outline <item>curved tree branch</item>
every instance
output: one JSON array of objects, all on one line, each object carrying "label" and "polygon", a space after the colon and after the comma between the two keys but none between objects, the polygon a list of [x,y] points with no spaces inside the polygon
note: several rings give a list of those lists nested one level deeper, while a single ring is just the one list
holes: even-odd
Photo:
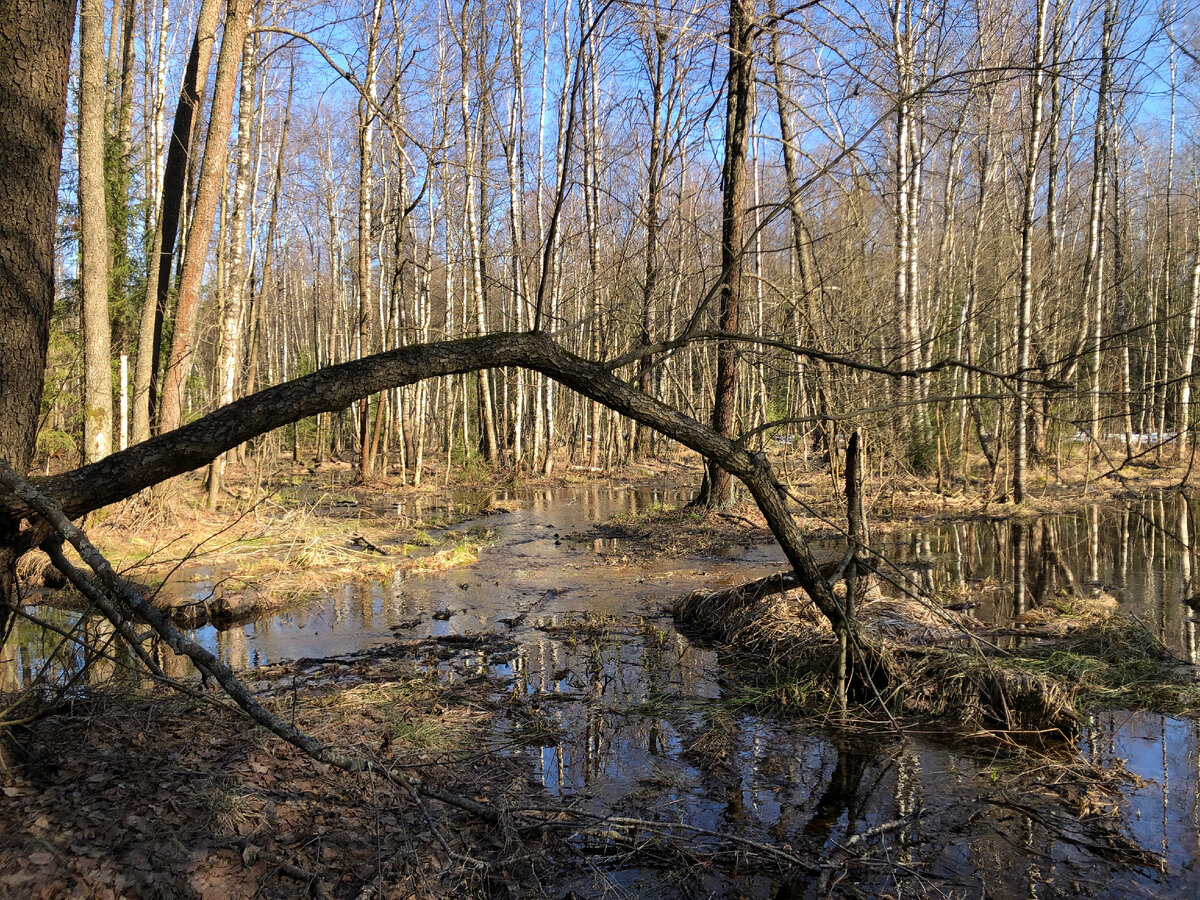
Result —
[{"label": "curved tree branch", "polygon": [[[507,366],[536,370],[569,388],[675,440],[717,463],[744,483],[756,501],[803,588],[836,628],[843,622],[842,606],[819,570],[766,458],[741,448],[712,429],[619,380],[601,366],[563,350],[545,334],[500,334],[406,347],[323,369],[313,374],[245,397],[189,424],[74,471],[36,480],[37,488],[56,502],[70,518],[123,499],[159,482],[205,465],[221,453],[267,431],[316,414],[344,409],[363,396],[434,377]],[[11,495],[0,499],[0,515],[14,519],[36,515],[28,505]]]}]

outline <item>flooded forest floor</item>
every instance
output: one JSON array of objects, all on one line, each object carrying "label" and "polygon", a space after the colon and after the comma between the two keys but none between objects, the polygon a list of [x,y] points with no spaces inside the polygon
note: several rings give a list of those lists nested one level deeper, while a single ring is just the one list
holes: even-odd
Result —
[{"label": "flooded forest floor", "polygon": [[[787,672],[678,624],[671,613],[682,596],[734,587],[784,568],[783,558],[752,505],[702,516],[686,509],[700,470],[685,464],[660,464],[627,472],[540,482],[354,483],[346,465],[284,468],[259,486],[235,481],[229,508],[213,514],[187,489],[167,508],[145,497],[95,515],[84,527],[127,577],[237,671],[262,703],[312,735],[501,811],[494,825],[366,774],[352,776],[314,762],[256,727],[163,647],[159,664],[190,691],[173,694],[134,673],[110,635],[64,591],[29,586],[29,614],[4,649],[0,674],[6,694],[53,699],[52,711],[17,725],[0,796],[0,895],[33,897],[610,897],[1007,896],[1181,896],[1200,890],[1200,764],[1192,578],[1196,508],[1172,470],[1045,491],[1019,512],[986,491],[940,493],[929,484],[868,480],[868,517],[887,596],[917,593],[986,627],[993,647],[1081,691],[1082,726],[1072,741],[1034,747],[979,729],[946,728],[929,718],[842,717],[820,686],[822,673]],[[818,471],[792,485],[819,562],[845,552],[839,484]],[[1101,652],[1039,641],[1080,636],[1115,616],[1141,627],[1147,664],[1134,679],[1095,668]]]}]

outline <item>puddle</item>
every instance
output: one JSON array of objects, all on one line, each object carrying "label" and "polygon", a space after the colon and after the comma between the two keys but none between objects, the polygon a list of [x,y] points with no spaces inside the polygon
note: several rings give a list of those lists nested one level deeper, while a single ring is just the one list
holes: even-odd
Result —
[{"label": "puddle", "polygon": [[[881,735],[835,741],[812,727],[749,713],[723,701],[716,655],[676,634],[664,604],[696,587],[738,583],[781,568],[784,557],[775,547],[732,548],[728,554],[630,562],[619,539],[579,540],[598,522],[687,499],[677,492],[591,485],[498,496],[516,508],[456,523],[454,532],[487,526],[493,537],[472,566],[339,588],[317,603],[229,629],[201,628],[193,636],[239,670],[289,659],[329,657],[403,641],[495,635],[504,652],[449,640],[429,663],[443,678],[492,674],[504,709],[493,736],[495,750],[523,758],[547,792],[591,810],[727,833],[782,846],[827,869],[792,883],[740,867],[734,857],[717,855],[682,872],[674,863],[655,866],[602,838],[581,839],[576,849],[591,862],[554,888],[590,896],[609,890],[636,896],[720,895],[798,897],[838,893],[846,848],[854,847],[853,885],[866,894],[1185,896],[1200,892],[1200,727],[1193,721],[1129,712],[1104,713],[1087,724],[1080,747],[1098,767],[1124,763],[1138,777],[1105,827],[1162,859],[1161,872],[1096,841],[1093,826],[1021,799],[1039,791],[1035,774],[1015,790],[1010,774],[938,743]],[[1168,495],[1151,501],[1023,522],[958,524],[882,536],[877,549],[899,566],[895,577],[947,597],[971,597],[977,617],[1002,623],[1047,600],[1069,583],[1112,594],[1121,610],[1140,616],[1182,657],[1196,661],[1196,628],[1184,600],[1191,598],[1196,506],[1180,496]],[[30,681],[56,638],[24,622],[9,643],[0,677],[6,687]],[[49,611],[57,627],[68,627],[78,618],[70,612]],[[61,677],[79,669],[84,659],[72,656]],[[206,591],[204,581],[181,585],[180,590]]]}]

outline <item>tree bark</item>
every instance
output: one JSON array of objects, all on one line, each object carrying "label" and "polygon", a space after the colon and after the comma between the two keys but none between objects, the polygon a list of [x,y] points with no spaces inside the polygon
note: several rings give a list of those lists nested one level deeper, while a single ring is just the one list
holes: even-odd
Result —
[{"label": "tree bark", "polygon": [[170,359],[165,374],[158,430],[164,432],[177,428],[182,419],[185,381],[191,368],[195,326],[203,274],[207,259],[212,228],[223,176],[228,160],[228,144],[232,126],[232,108],[248,22],[249,0],[228,0],[224,34],[218,61],[216,81],[196,199],[179,286]]},{"label": "tree bark", "polygon": [[[161,206],[150,250],[145,304],[141,316],[134,393],[133,439],[135,443],[149,438],[157,408],[155,386],[159,368],[162,328],[168,305],[172,263],[186,192],[189,160],[196,148],[195,137],[199,103],[206,84],[221,6],[220,0],[202,0],[197,18],[196,31],[185,71],[162,175]],[[165,73],[160,55],[159,78]],[[166,35],[160,35],[160,41],[166,41]]]},{"label": "tree bark", "polygon": [[[370,354],[372,296],[371,249],[374,148],[374,123],[376,111],[372,102],[375,97],[379,39],[383,6],[382,0],[374,0],[367,35],[367,56],[364,96],[359,98],[358,109],[359,181],[357,197],[358,221],[357,252],[358,313],[357,331],[358,355],[362,357]],[[364,480],[368,478],[371,465],[370,436],[370,396],[364,395],[359,402],[359,477]]]},{"label": "tree bark", "polygon": [[1090,436],[1095,447],[1102,438],[1101,396],[1102,331],[1104,315],[1104,293],[1105,243],[1104,227],[1109,150],[1108,103],[1112,62],[1112,43],[1117,11],[1117,0],[1105,0],[1101,40],[1101,54],[1093,145],[1093,168],[1090,200],[1089,239],[1083,278],[1084,296],[1091,301],[1091,331],[1089,337],[1092,366]]},{"label": "tree bark", "polygon": [[1180,370],[1179,412],[1176,424],[1178,455],[1182,456],[1194,440],[1191,434],[1191,418],[1192,373],[1197,347],[1197,324],[1200,319],[1200,225],[1198,225],[1195,246],[1195,258],[1191,274],[1191,281],[1184,322],[1184,349]]},{"label": "tree bark", "polygon": [[34,450],[54,290],[54,213],[57,203],[71,37],[75,22],[75,0],[5,0],[0,5],[0,51],[5,61],[0,67],[0,322],[0,361],[0,453],[19,472],[26,471]]},{"label": "tree bark", "polygon": [[[224,405],[234,401],[240,380],[246,283],[245,264],[246,226],[251,176],[251,133],[253,127],[257,70],[254,62],[256,48],[254,38],[249,37],[243,50],[243,69],[240,89],[235,182],[229,222],[229,259],[228,286],[224,302],[218,358],[218,404]],[[212,462],[209,474],[209,507],[215,506],[220,494],[225,458],[223,454]]]},{"label": "tree bark", "polygon": [[134,40],[138,20],[135,0],[115,0],[113,17],[120,20],[120,43],[116,39],[116,22],[112,42],[110,76],[116,83],[110,86],[110,94],[115,97],[115,107],[110,126],[112,139],[109,145],[110,175],[107,186],[110,239],[110,294],[115,308],[124,310],[128,297],[129,275],[129,227],[131,219],[130,178],[131,180],[134,74],[135,57]]},{"label": "tree bark", "polygon": [[1044,64],[1048,0],[1037,0],[1032,67],[1033,82],[1030,91],[1030,123],[1025,154],[1023,198],[1020,235],[1021,249],[1017,332],[1018,374],[1014,429],[1013,500],[1019,504],[1025,500],[1028,441],[1027,424],[1030,413],[1029,392],[1031,325],[1033,301],[1033,258],[1034,214],[1037,186],[1037,171],[1040,157],[1045,75]]},{"label": "tree bark", "polygon": [[[722,174],[722,224],[719,328],[726,332],[738,332],[743,287],[746,157],[754,103],[754,81],[752,47],[754,6],[750,0],[730,0],[729,27],[729,55],[726,116],[725,157]],[[712,424],[715,431],[726,439],[732,436],[737,404],[737,375],[739,351],[733,342],[718,342],[716,385]],[[733,487],[730,474],[715,461],[709,461],[705,486],[696,504],[718,509],[733,503]]]},{"label": "tree bark", "polygon": [[[0,456],[22,475],[27,470],[35,447],[54,294],[54,239],[71,41],[75,23],[76,0],[3,0],[0,4],[0,138],[0,322],[0,426]],[[0,515],[0,637],[8,634],[9,608],[15,585],[17,522]]]},{"label": "tree bark", "polygon": [[110,247],[106,202],[105,141],[105,67],[104,42],[106,14],[104,0],[83,0],[80,10],[80,54],[79,131],[80,281],[82,300],[82,334],[84,346],[84,460],[91,463],[108,455],[112,446],[112,384],[109,305]]},{"label": "tree bark", "polygon": [[[647,164],[647,185],[644,212],[646,237],[639,342],[647,348],[657,341],[655,306],[660,270],[658,241],[661,224],[661,199],[666,169],[664,147],[665,67],[668,30],[659,10],[655,9],[655,17],[648,25],[652,33],[643,38],[647,60],[647,68],[651,75],[651,95],[649,113],[650,141]],[[646,353],[638,362],[638,387],[643,393],[654,395],[656,391],[653,354]],[[633,451],[636,458],[647,458],[652,451],[651,432],[642,425],[635,430]]]}]

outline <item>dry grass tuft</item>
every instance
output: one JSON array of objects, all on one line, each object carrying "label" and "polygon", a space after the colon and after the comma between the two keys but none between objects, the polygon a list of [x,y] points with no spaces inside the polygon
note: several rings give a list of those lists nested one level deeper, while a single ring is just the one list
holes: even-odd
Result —
[{"label": "dry grass tuft", "polygon": [[52,564],[48,555],[42,549],[28,551],[18,559],[16,569],[17,578],[21,584],[31,587],[42,587],[59,588],[65,584],[65,579],[57,569]]},{"label": "dry grass tuft", "polygon": [[408,559],[401,563],[400,568],[406,575],[434,573],[474,563],[478,557],[479,545],[464,540],[455,546],[443,549],[423,557]]},{"label": "dry grass tuft", "polygon": [[[863,604],[858,613],[858,701],[869,707],[883,701],[891,713],[948,720],[975,730],[1002,732],[1017,739],[1050,742],[1075,736],[1081,721],[1079,709],[1094,706],[1150,709],[1167,714],[1200,715],[1200,678],[1195,667],[1182,666],[1156,636],[1137,619],[1114,614],[1111,599],[1102,594],[1091,598],[1065,597],[1022,618],[1031,631],[1023,646],[1005,651],[973,640],[980,624],[969,616],[906,599],[877,598]],[[760,702],[798,708],[811,715],[833,707],[837,638],[811,601],[797,591],[762,597],[761,581],[743,591],[696,592],[679,600],[674,611],[681,629],[725,644],[725,653]]]}]

